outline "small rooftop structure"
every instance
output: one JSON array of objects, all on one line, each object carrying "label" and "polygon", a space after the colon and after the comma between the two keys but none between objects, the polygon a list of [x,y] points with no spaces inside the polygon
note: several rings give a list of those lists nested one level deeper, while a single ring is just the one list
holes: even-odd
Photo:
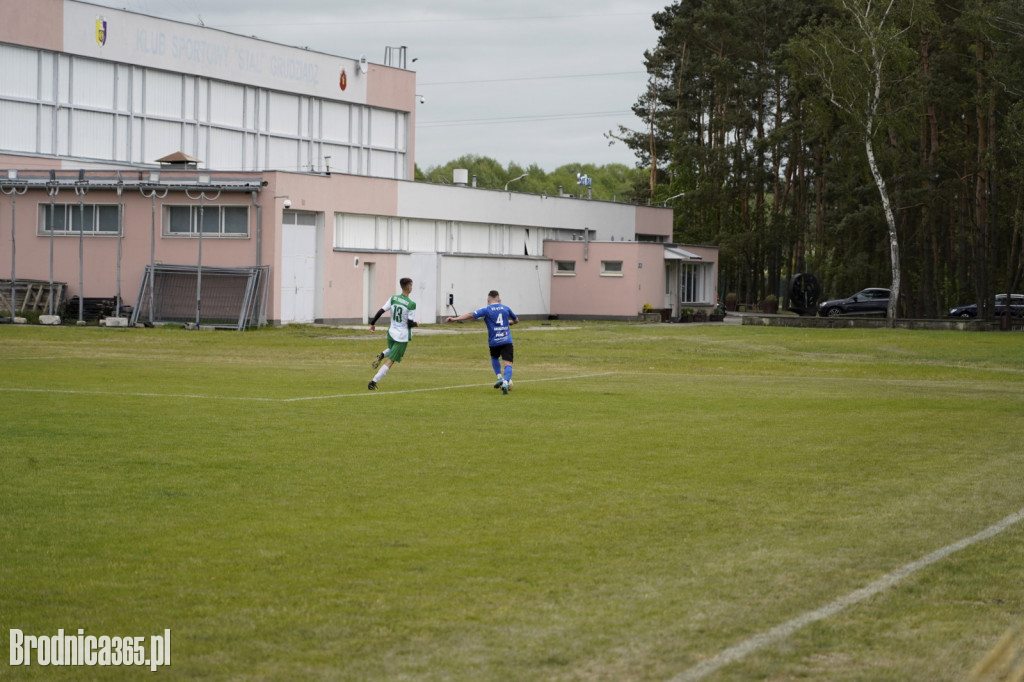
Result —
[{"label": "small rooftop structure", "polygon": [[201,160],[179,151],[178,151],[156,160],[161,164],[161,167],[170,169],[183,168],[192,169],[197,168]]}]

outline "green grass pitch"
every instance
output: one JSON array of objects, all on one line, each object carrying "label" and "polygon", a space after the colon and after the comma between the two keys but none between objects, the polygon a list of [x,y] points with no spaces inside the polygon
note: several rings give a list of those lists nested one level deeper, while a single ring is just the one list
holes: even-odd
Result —
[{"label": "green grass pitch", "polygon": [[[832,602],[1024,508],[1024,339],[1017,333],[780,329],[726,325],[646,325],[561,322],[517,325],[514,388],[507,397],[494,388],[482,325],[450,325],[417,333],[404,360],[370,393],[371,359],[383,346],[382,332],[302,326],[246,332],[0,326],[0,630],[4,643],[0,677],[33,680],[121,679],[142,674],[177,680],[678,680],[722,651]],[[1007,628],[1024,619],[1024,524],[1016,524],[907,576],[888,589],[712,671],[705,680],[961,680]],[[152,674],[147,668],[7,666],[8,634],[15,627],[28,634],[147,636],[172,630],[172,664]]]}]

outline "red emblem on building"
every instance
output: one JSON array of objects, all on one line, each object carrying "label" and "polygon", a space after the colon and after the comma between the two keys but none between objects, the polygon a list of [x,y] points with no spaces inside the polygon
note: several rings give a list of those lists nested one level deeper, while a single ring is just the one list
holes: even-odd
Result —
[{"label": "red emblem on building", "polygon": [[347,75],[344,69],[341,72],[340,77],[339,86],[342,91],[346,90],[347,84]]}]

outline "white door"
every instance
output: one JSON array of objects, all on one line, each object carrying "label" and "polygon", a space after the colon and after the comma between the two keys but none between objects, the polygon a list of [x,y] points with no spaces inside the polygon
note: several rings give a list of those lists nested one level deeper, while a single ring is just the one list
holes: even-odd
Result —
[{"label": "white door", "polygon": [[315,225],[284,225],[282,236],[281,301],[281,323],[312,323],[315,318],[315,299],[317,240],[317,229]]},{"label": "white door", "polygon": [[376,313],[381,302],[376,301],[375,276],[375,264],[371,262],[364,263],[363,278],[363,290],[365,294],[363,303],[362,320],[363,324],[368,323],[373,314]]},{"label": "white door", "polygon": [[438,257],[436,253],[412,253],[410,259],[409,275],[413,280],[413,292],[411,298],[417,303],[417,321],[421,324],[432,324],[445,315],[447,300],[445,295],[444,305],[439,305],[438,296]]}]

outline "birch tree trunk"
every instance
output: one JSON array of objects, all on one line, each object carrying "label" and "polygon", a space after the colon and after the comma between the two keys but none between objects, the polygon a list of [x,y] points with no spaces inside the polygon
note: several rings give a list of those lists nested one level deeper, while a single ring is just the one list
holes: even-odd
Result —
[{"label": "birch tree trunk", "polygon": [[900,298],[901,280],[900,250],[894,212],[887,185],[875,152],[874,138],[879,128],[879,112],[893,109],[881,105],[890,103],[894,93],[892,85],[886,82],[888,71],[904,69],[906,45],[901,40],[912,24],[912,16],[897,16],[894,11],[913,6],[893,0],[886,0],[877,4],[872,0],[840,0],[839,5],[845,12],[845,16],[809,35],[802,50],[808,71],[824,85],[826,98],[861,131],[870,171],[879,194],[887,227],[892,278],[887,315],[889,327],[894,326]]},{"label": "birch tree trunk", "polygon": [[887,312],[888,327],[893,327],[897,316],[901,285],[901,275],[899,243],[894,212],[893,212],[886,182],[880,171],[875,157],[872,139],[871,135],[865,135],[865,148],[871,173],[879,192],[883,210],[888,229],[890,252],[890,258],[892,274],[891,289]]}]

